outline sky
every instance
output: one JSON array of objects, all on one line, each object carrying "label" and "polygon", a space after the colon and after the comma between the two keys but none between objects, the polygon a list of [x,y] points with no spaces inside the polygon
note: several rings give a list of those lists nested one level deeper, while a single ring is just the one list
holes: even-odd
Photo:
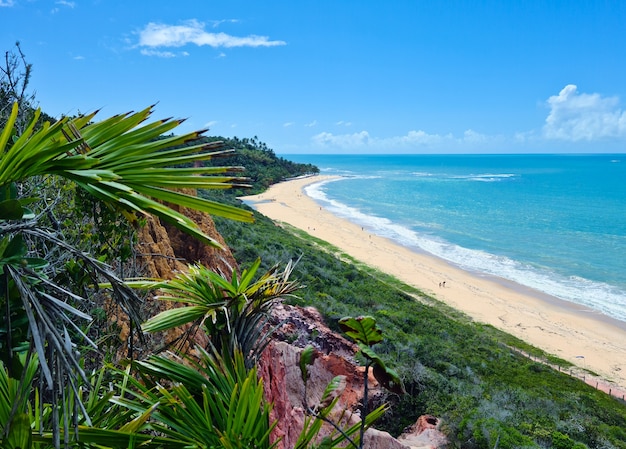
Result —
[{"label": "sky", "polygon": [[211,136],[259,138],[278,154],[333,153],[626,153],[626,2],[605,0],[529,1],[321,0],[313,1],[195,0],[160,1],[96,0],[0,0],[0,50],[10,51],[17,40],[34,70],[30,86],[41,109],[55,117],[99,110],[99,119],[156,104],[154,118],[187,118],[175,133],[208,128]]}]

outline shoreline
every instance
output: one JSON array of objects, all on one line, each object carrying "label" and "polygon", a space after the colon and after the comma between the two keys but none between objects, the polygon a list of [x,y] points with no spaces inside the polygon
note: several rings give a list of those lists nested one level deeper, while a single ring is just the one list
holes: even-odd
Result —
[{"label": "shoreline", "polygon": [[[419,250],[412,250],[386,238],[373,234],[346,219],[338,217],[322,207],[303,191],[307,185],[341,177],[335,176],[317,175],[297,178],[272,185],[265,193],[240,198],[260,213],[277,222],[287,223],[333,245],[360,261],[417,288],[451,307],[464,313],[475,321],[491,325],[549,353],[578,366],[577,377],[585,376],[587,383],[621,397],[626,393],[626,323],[589,309],[492,275],[466,271],[448,262]],[[597,378],[584,373],[588,370],[598,374]]]}]

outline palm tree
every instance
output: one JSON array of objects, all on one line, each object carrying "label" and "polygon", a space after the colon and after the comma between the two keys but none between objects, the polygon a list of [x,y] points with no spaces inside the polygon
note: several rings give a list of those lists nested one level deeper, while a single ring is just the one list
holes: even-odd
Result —
[{"label": "palm tree", "polygon": [[[250,212],[182,193],[175,188],[220,189],[245,185],[245,179],[237,175],[241,167],[207,167],[194,163],[222,155],[228,151],[217,151],[221,143],[192,144],[204,131],[162,138],[182,122],[170,119],[148,122],[154,107],[95,121],[97,112],[72,119],[65,117],[52,124],[48,122],[35,129],[41,112],[36,110],[33,118],[21,134],[16,133],[15,125],[18,115],[18,105],[14,104],[5,126],[0,132],[0,308],[7,318],[0,326],[0,359],[10,378],[25,380],[22,354],[26,353],[28,361],[37,355],[40,376],[45,386],[38,393],[54,402],[64,394],[64,384],[68,384],[76,397],[80,399],[79,384],[87,382],[77,345],[79,341],[95,347],[80,324],[91,319],[84,309],[87,299],[59,280],[59,266],[52,263],[51,256],[59,251],[71,256],[91,278],[94,284],[104,281],[111,285],[114,297],[131,319],[140,322],[137,306],[140,298],[104,263],[65,241],[60,230],[44,226],[44,220],[56,203],[48,192],[38,197],[23,197],[23,186],[29,183],[41,183],[49,177],[59,177],[71,182],[108,206],[122,213],[134,223],[144,214],[152,214],[212,246],[221,246],[197,227],[195,223],[166,204],[171,203],[237,220],[253,221]],[[6,439],[17,414],[14,409],[0,426],[0,431]],[[55,444],[60,445],[59,422],[54,422]],[[77,401],[81,412],[89,423],[88,413],[81,401]],[[30,209],[34,203],[43,204],[40,211]]]},{"label": "palm tree", "polygon": [[174,280],[151,283],[138,282],[129,284],[138,287],[159,289],[164,293],[159,299],[185,305],[161,312],[143,324],[142,329],[147,332],[159,332],[192,323],[200,326],[210,339],[210,345],[224,357],[232,357],[238,351],[242,352],[248,368],[252,368],[268,342],[271,331],[268,327],[269,313],[274,306],[293,294],[300,287],[298,283],[289,279],[294,265],[290,262],[281,273],[276,265],[256,280],[256,274],[262,261],[258,258],[251,267],[242,271],[240,276],[234,271],[230,280],[202,266],[190,266],[188,273],[181,273]]}]

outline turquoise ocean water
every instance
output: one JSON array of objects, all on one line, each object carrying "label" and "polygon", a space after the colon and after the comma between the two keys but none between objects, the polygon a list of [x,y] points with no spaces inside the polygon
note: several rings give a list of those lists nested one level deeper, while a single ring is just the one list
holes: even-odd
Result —
[{"label": "turquoise ocean water", "polygon": [[284,155],[287,160],[317,164],[323,174],[342,176],[339,180],[312,184],[306,193],[332,212],[365,227],[368,231],[391,239],[404,246],[435,255],[469,271],[497,276],[589,308],[626,323],[626,154],[616,155]]}]

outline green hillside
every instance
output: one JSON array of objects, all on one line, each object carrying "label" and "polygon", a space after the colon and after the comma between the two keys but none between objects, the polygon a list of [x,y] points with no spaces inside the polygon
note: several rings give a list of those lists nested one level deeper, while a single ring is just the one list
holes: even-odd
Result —
[{"label": "green hillside", "polygon": [[265,190],[272,184],[291,178],[299,176],[319,173],[319,169],[315,165],[295,163],[279,156],[264,143],[259,141],[256,137],[251,139],[246,138],[240,139],[236,137],[231,138],[217,137],[206,137],[201,141],[224,141],[224,149],[234,149],[235,153],[231,153],[226,157],[211,160],[211,165],[216,166],[227,165],[245,167],[244,175],[249,179],[250,189],[243,190],[237,189],[228,192],[228,196],[259,193]]}]

